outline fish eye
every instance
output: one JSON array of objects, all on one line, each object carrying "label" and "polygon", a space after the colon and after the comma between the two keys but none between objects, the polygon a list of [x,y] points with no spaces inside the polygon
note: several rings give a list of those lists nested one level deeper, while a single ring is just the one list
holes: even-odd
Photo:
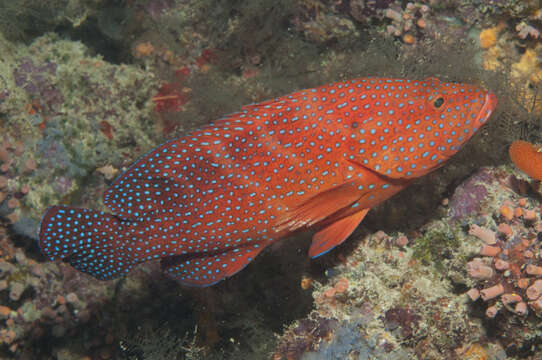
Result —
[{"label": "fish eye", "polygon": [[444,99],[441,97],[437,98],[434,102],[434,106],[437,108],[440,108],[443,104],[444,103]]}]

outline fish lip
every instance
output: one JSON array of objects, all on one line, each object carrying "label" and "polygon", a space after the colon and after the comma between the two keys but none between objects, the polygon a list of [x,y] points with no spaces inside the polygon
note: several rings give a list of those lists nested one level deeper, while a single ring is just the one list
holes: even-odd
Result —
[{"label": "fish lip", "polygon": [[496,95],[491,92],[487,92],[483,106],[479,112],[475,121],[475,123],[477,123],[484,124],[488,119],[497,105],[497,99]]}]

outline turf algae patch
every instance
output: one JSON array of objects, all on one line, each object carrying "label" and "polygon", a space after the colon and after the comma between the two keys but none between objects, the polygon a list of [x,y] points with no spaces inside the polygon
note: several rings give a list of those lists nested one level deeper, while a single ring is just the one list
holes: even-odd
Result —
[{"label": "turf algae patch", "polygon": [[[0,114],[5,131],[0,144],[5,156],[2,160],[2,171],[8,179],[7,190],[10,196],[18,198],[20,205],[15,211],[21,217],[39,219],[41,211],[50,204],[72,196],[93,171],[108,164],[120,165],[128,154],[136,154],[154,145],[156,140],[149,129],[154,125],[149,116],[151,109],[150,95],[154,86],[153,77],[134,67],[126,65],[112,65],[90,55],[87,48],[80,43],[63,40],[52,33],[37,39],[30,45],[11,46],[11,56],[6,56],[0,64],[0,75],[7,85],[0,103]],[[108,124],[113,130],[109,134],[104,132],[104,124]]]}]

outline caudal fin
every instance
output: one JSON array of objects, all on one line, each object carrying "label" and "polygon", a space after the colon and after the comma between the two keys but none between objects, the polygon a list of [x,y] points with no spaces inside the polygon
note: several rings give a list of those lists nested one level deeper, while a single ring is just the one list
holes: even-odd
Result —
[{"label": "caudal fin", "polygon": [[60,259],[67,262],[80,271],[85,272],[101,280],[108,280],[122,275],[128,272],[138,261],[132,258],[130,249],[123,240],[126,230],[120,220],[115,216],[102,212],[86,209],[63,206],[53,206],[46,211],[41,221],[39,238],[42,252],[51,260]]}]

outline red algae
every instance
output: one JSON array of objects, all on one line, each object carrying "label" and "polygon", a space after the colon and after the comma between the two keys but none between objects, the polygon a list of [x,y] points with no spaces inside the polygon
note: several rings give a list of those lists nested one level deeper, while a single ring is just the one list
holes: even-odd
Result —
[{"label": "red algae", "polygon": [[189,99],[188,93],[184,92],[180,89],[174,84],[168,83],[163,83],[158,92],[152,99],[155,104],[154,110],[159,113],[169,111],[176,112],[181,110],[183,105],[187,103]]}]

